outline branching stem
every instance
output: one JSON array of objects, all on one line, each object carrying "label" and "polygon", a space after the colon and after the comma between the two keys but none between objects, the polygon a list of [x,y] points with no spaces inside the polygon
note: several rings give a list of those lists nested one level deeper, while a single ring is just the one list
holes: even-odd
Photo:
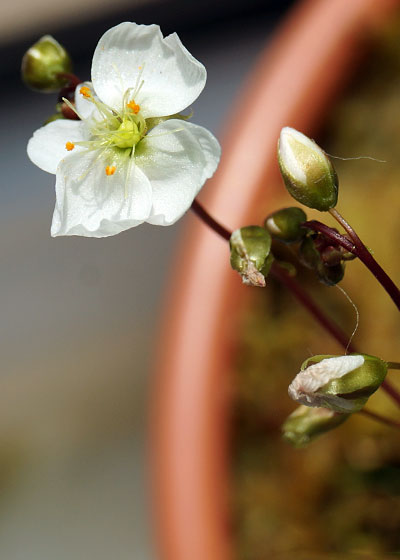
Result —
[{"label": "branching stem", "polygon": [[[296,299],[311,313],[320,325],[336,339],[338,343],[346,349],[348,345],[348,337],[336,323],[330,319],[318,305],[313,300],[294,278],[290,277],[288,273],[275,262],[271,268],[272,274],[288,288]],[[192,209],[199,218],[225,240],[229,241],[232,232],[223,226],[212,217],[199,202],[195,199],[192,204]],[[400,406],[400,395],[394,387],[386,380],[380,385],[384,391]],[[350,241],[336,232],[331,228],[315,221],[311,221],[304,224],[307,228],[311,224],[315,223],[329,230],[334,234],[345,239],[347,243],[354,247]],[[357,351],[352,343],[348,348],[352,353]],[[315,231],[320,231],[320,229],[309,228]]]},{"label": "branching stem", "polygon": [[346,231],[349,237],[345,237],[332,228],[316,220],[307,221],[302,225],[313,231],[322,233],[323,235],[353,254],[367,267],[386,291],[400,311],[400,291],[387,273],[383,269],[375,259],[371,253],[345,219],[335,210],[331,208],[330,213]]}]

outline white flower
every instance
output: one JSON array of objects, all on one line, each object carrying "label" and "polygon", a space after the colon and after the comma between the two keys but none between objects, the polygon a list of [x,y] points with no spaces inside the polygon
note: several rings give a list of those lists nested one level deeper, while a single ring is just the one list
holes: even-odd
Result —
[{"label": "white flower", "polygon": [[333,408],[342,412],[352,412],[353,402],[339,396],[327,394],[320,390],[331,381],[339,379],[363,365],[366,359],[361,355],[348,355],[344,356],[326,358],[300,371],[290,385],[288,391],[290,397],[301,404],[313,407],[321,407],[328,406]]},{"label": "white flower", "polygon": [[[111,29],[102,36],[95,51],[92,64],[92,81],[78,86],[76,93],[76,110],[81,120],[56,120],[37,130],[28,143],[28,155],[34,163],[47,172],[56,174],[56,202],[51,231],[52,235],[79,235],[97,237],[113,235],[144,222],[160,225],[171,225],[186,212],[206,180],[213,175],[220,159],[220,147],[214,136],[205,129],[180,119],[178,113],[186,108],[198,97],[206,82],[206,69],[184,47],[175,33],[164,38],[156,25],[141,25],[125,22]],[[171,115],[179,118],[161,119]]]}]

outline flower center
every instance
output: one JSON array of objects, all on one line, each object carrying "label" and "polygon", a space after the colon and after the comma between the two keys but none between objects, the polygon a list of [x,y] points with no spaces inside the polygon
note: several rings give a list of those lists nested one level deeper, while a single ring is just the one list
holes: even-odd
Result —
[{"label": "flower center", "polygon": [[138,122],[129,117],[124,117],[122,121],[117,130],[111,134],[111,141],[116,147],[121,148],[132,148],[140,141],[143,136],[140,131],[141,127],[140,121]]},{"label": "flower center", "polygon": [[[86,120],[90,136],[90,140],[73,143],[68,141],[65,146],[68,151],[74,150],[75,144],[90,150],[100,150],[100,156],[107,164],[105,171],[107,176],[113,175],[117,167],[113,163],[124,161],[134,155],[135,147],[146,134],[148,129],[145,119],[140,113],[140,107],[131,96],[131,89],[127,90],[123,97],[122,109],[118,110],[111,108],[97,99],[88,86],[82,86],[79,91],[84,98],[93,103],[96,109],[96,115],[87,119],[79,118]],[[70,102],[63,100],[68,104]]]}]

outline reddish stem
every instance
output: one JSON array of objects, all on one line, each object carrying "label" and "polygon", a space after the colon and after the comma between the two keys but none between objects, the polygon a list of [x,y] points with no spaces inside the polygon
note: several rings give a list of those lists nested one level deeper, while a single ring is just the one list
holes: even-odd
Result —
[{"label": "reddish stem", "polygon": [[[347,230],[351,240],[345,237],[332,228],[316,220],[304,222],[303,226],[313,231],[322,233],[326,237],[330,239],[356,256],[371,272],[386,291],[400,311],[400,291],[389,276],[379,264],[354,231],[350,234],[350,230]],[[345,222],[349,228],[347,222]]]},{"label": "reddish stem", "polygon": [[329,318],[325,314],[322,310],[296,280],[292,277],[281,267],[275,262],[274,262],[271,268],[271,272],[275,278],[276,278],[288,288],[294,296],[327,331],[345,348],[354,353],[356,350],[351,342],[348,346],[349,337],[344,331]]},{"label": "reddish stem", "polygon": [[[346,349],[347,348],[352,352],[357,352],[353,344],[348,345],[348,337],[335,322],[328,317],[324,313],[295,279],[289,276],[285,270],[280,267],[276,262],[274,262],[271,271],[273,275],[283,283],[291,291],[294,296],[314,317],[321,325],[328,332]],[[213,218],[209,214],[199,202],[195,199],[192,204],[192,209],[202,221],[224,239],[229,241],[232,233]],[[400,394],[393,388],[386,379],[381,386],[392,399],[400,406]],[[333,230],[331,231],[341,237],[353,246],[351,242]],[[325,228],[332,229],[318,222],[316,222]],[[310,223],[314,223],[315,221],[305,223],[308,228]]]},{"label": "reddish stem", "polygon": [[366,409],[363,409],[358,412],[372,419],[398,429],[400,429],[400,423],[379,414]]},{"label": "reddish stem", "polygon": [[199,202],[195,199],[192,204],[191,208],[200,219],[208,226],[212,229],[219,235],[226,240],[229,241],[232,234],[232,232],[227,229],[214,219],[209,214]]}]

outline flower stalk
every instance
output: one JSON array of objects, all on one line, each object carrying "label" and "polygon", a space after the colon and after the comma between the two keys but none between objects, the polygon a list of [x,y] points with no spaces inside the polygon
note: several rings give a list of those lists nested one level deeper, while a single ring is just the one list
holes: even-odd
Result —
[{"label": "flower stalk", "polygon": [[[331,320],[317,304],[313,300],[294,278],[289,275],[284,268],[279,266],[275,260],[271,267],[270,274],[276,278],[286,286],[293,295],[311,314],[324,329],[331,334],[331,336],[337,340],[337,342],[347,350],[353,353],[357,351],[353,343],[348,343],[348,336],[335,322]],[[192,209],[197,216],[209,227],[225,240],[229,241],[232,232],[227,229],[214,219],[200,203],[195,199],[192,204]],[[385,379],[382,384],[381,387],[400,408],[400,393]],[[340,236],[341,235],[323,224],[319,224],[329,229],[335,234]],[[307,228],[310,222],[304,224]]]}]

